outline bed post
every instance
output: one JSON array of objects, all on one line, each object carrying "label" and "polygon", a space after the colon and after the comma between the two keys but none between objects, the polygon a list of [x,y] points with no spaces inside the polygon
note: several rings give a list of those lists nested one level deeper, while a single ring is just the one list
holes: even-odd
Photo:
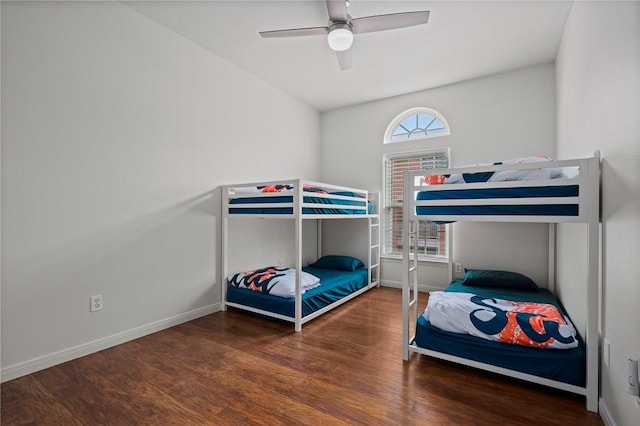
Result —
[{"label": "bed post", "polygon": [[302,326],[302,293],[301,289],[302,275],[301,273],[302,269],[302,206],[303,195],[302,193],[303,189],[301,181],[297,179],[296,188],[293,195],[294,199],[293,199],[295,208],[294,215],[295,237],[294,250],[296,275],[295,288],[295,331],[300,333]]},{"label": "bed post", "polygon": [[368,216],[367,221],[368,242],[367,255],[367,263],[368,275],[367,279],[368,281],[367,285],[370,286],[372,282],[372,243],[373,245],[372,238],[372,218]]},{"label": "bed post", "polygon": [[323,220],[321,219],[317,219],[316,222],[316,257],[314,261],[318,259],[322,256],[322,236]]},{"label": "bed post", "polygon": [[549,240],[548,261],[548,289],[555,294],[556,263],[556,237],[557,223],[549,223],[548,236]]},{"label": "bed post", "polygon": [[587,409],[594,412],[598,412],[599,374],[599,290],[600,268],[600,162],[600,154],[597,150],[589,163],[588,171],[589,177],[590,198],[588,206],[589,210],[588,227],[588,289],[587,310],[588,314],[586,335],[587,347],[587,380],[586,385],[587,395]]},{"label": "bed post", "polygon": [[448,229],[447,236],[447,241],[448,263],[448,281],[451,282],[453,281],[454,273],[454,267],[453,236],[453,223],[449,223],[444,225]]},{"label": "bed post", "polygon": [[220,282],[221,290],[221,307],[222,311],[227,311],[226,300],[226,293],[227,287],[226,278],[228,275],[227,271],[228,265],[228,257],[227,253],[228,249],[228,199],[227,195],[228,191],[227,186],[222,186],[222,200],[221,204],[222,208],[221,215],[222,220],[221,227],[221,243],[222,247],[221,268]]}]

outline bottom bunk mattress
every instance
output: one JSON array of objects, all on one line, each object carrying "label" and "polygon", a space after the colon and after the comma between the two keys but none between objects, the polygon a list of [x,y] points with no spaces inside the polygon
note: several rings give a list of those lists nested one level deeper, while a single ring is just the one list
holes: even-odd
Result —
[{"label": "bottom bunk mattress", "polygon": [[[586,360],[584,344],[578,337],[578,346],[570,349],[556,349],[529,347],[487,340],[466,334],[446,331],[434,326],[421,314],[417,321],[414,343],[418,347],[468,359],[581,387],[585,386],[585,365]],[[512,289],[469,287],[461,284],[461,280],[454,280],[445,292],[473,293],[486,298],[495,298],[521,302],[531,302],[555,305],[562,314],[566,315],[557,299],[546,289],[538,289],[534,291],[525,291]]]},{"label": "bottom bunk mattress", "polygon": [[[307,290],[302,296],[302,318],[344,298],[368,285],[368,269],[360,268],[353,271],[349,271],[308,267],[304,267],[303,270],[319,278],[320,286]],[[286,298],[262,293],[238,287],[228,286],[227,291],[227,301],[278,314],[288,317],[295,318],[295,297]]]}]

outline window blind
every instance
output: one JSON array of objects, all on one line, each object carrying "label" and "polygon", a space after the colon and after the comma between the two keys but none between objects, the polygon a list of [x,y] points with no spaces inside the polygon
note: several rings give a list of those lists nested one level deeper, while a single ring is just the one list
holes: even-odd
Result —
[{"label": "window blind", "polygon": [[415,154],[390,156],[385,159],[385,207],[397,207],[402,206],[403,188],[403,176],[405,171],[436,168],[448,168],[448,152],[444,151],[438,151],[425,154]]},{"label": "window blind", "polygon": [[[384,176],[385,182],[384,195],[384,212],[385,216],[384,225],[383,251],[385,254],[398,255],[402,253],[402,225],[403,177],[405,171],[420,170],[435,168],[448,168],[448,150],[435,150],[433,151],[391,155],[385,157],[384,166]],[[422,255],[447,256],[446,239],[446,228],[438,226],[429,222],[420,222],[420,239],[418,252]]]}]

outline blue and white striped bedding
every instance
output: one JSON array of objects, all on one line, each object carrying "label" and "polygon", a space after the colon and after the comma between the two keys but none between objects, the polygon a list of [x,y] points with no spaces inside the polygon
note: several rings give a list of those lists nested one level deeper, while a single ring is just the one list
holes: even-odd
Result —
[{"label": "blue and white striped bedding", "polygon": [[[516,216],[579,216],[579,206],[575,197],[579,197],[579,185],[571,183],[564,185],[560,184],[544,185],[544,181],[569,177],[563,168],[545,167],[543,163],[550,161],[548,157],[538,156],[493,163],[493,165],[529,163],[541,163],[541,168],[530,168],[518,170],[504,170],[444,175],[429,175],[426,180],[431,182],[429,190],[419,191],[416,196],[416,200],[423,201],[455,200],[460,202],[440,203],[436,202],[431,205],[421,205],[416,207],[416,215],[460,216],[478,215],[489,216],[507,215]],[[529,184],[520,186],[498,186],[482,185],[486,182],[541,181],[540,185],[533,186]],[[521,202],[508,203],[493,201],[507,199],[532,200],[531,203]],[[552,202],[540,203],[535,199],[550,198]],[[471,184],[465,189],[466,184]],[[483,200],[478,204],[477,200]]]},{"label": "blue and white striped bedding", "polygon": [[[285,187],[277,191],[269,191],[269,193],[276,192],[283,195],[267,195],[259,188],[252,190],[246,190],[240,193],[256,193],[256,196],[250,197],[241,197],[230,199],[229,204],[234,206],[229,208],[229,214],[293,214],[294,210],[294,206],[284,206],[281,204],[293,203],[293,195],[287,195],[292,193],[292,188]],[[302,214],[355,215],[370,214],[374,212],[374,206],[371,202],[340,198],[315,196],[311,195],[303,195],[303,203],[316,204],[319,206],[307,207],[302,207]],[[312,188],[304,188],[304,192],[310,194],[314,193],[331,195],[339,197],[364,198],[354,192],[337,191],[328,193],[323,191],[317,191]],[[273,204],[273,207],[269,206],[253,206],[256,204]],[[356,208],[347,208],[345,207],[358,207]]]}]

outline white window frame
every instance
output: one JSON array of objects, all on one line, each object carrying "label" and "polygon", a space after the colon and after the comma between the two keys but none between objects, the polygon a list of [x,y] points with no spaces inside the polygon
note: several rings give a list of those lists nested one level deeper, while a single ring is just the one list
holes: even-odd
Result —
[{"label": "white window frame", "polygon": [[[430,108],[422,107],[416,107],[405,111],[397,116],[389,125],[385,131],[384,144],[391,144],[415,141],[422,140],[430,138],[450,135],[450,127],[446,119],[438,112]],[[409,137],[405,139],[394,140],[393,137],[397,128],[401,125],[405,119],[414,115],[418,115],[421,114],[425,114],[433,117],[440,121],[444,127],[443,130],[430,133],[425,130],[425,136],[417,137]],[[416,130],[418,129],[407,129],[407,131]]]},{"label": "white window frame", "polygon": [[[397,215],[401,211],[402,203],[397,196],[395,201],[391,199],[390,190],[387,174],[387,162],[392,159],[440,155],[444,154],[446,158],[446,168],[451,163],[450,149],[446,147],[408,150],[406,147],[410,145],[415,148],[425,146],[425,139],[450,135],[450,129],[446,119],[434,109],[420,107],[407,110],[400,114],[390,123],[385,133],[384,144],[390,144],[383,157],[382,171],[383,181],[383,197],[381,209],[383,231],[381,257],[389,259],[402,259],[402,250],[394,250],[394,246],[397,242],[397,234],[394,238],[394,222],[396,229],[399,225],[393,221],[391,209],[395,209]],[[431,135],[426,131],[424,136],[419,138],[413,137],[402,140],[392,140],[396,128],[409,117],[418,114],[428,114],[438,119],[446,128]],[[440,262],[448,262],[450,251],[450,230],[448,225],[443,225],[439,231],[444,231],[444,235],[438,238],[439,243],[438,250],[442,249],[443,244],[445,253],[436,255],[420,253],[418,259],[419,261]],[[396,234],[402,230],[395,229]],[[425,240],[425,251],[427,244],[427,240]]]}]

